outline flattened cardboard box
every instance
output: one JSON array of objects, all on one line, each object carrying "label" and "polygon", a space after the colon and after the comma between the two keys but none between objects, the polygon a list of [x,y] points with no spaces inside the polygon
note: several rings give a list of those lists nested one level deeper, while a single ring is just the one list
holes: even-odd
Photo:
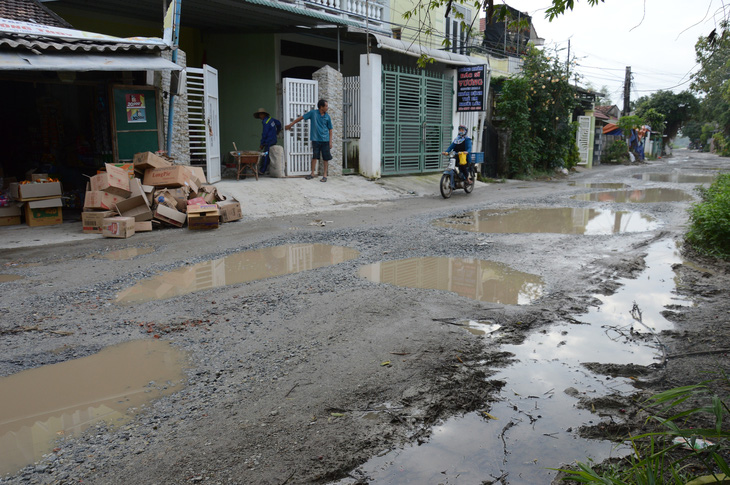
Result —
[{"label": "flattened cardboard box", "polygon": [[103,237],[116,238],[128,238],[135,234],[135,225],[134,218],[117,216],[115,217],[105,218],[103,222],[102,233]]},{"label": "flattened cardboard box", "polygon": [[133,162],[135,170],[139,170],[143,171],[152,168],[162,168],[172,166],[172,164],[167,160],[150,152],[141,152],[134,155]]},{"label": "flattened cardboard box", "polygon": [[177,227],[181,227],[184,225],[186,218],[186,214],[165,206],[159,204],[154,213],[154,219],[170,224]]},{"label": "flattened cardboard box", "polygon": [[61,198],[48,199],[31,201],[25,202],[25,214],[26,224],[31,227],[54,225],[62,224],[62,207],[63,203]]},{"label": "flattened cardboard box", "polygon": [[0,207],[0,226],[4,226],[17,225],[21,223],[21,215],[22,213],[20,205],[10,205],[12,206]]},{"label": "flattened cardboard box", "polygon": [[210,229],[214,229],[219,227],[220,212],[218,208],[215,204],[208,204],[204,205],[190,205],[187,210],[188,222],[188,228],[192,230]]},{"label": "flattened cardboard box", "polygon": [[129,197],[131,193],[130,186],[130,179],[128,173],[124,170],[111,164],[106,164],[106,171],[91,177],[90,182],[92,191],[101,191],[121,196],[125,198]]},{"label": "flattened cardboard box", "polygon": [[234,199],[234,200],[219,201],[217,204],[220,210],[220,218],[223,223],[234,221],[242,218],[242,212],[240,202]]},{"label": "flattened cardboard box", "polygon": [[124,200],[124,198],[118,195],[108,193],[99,191],[87,191],[85,195],[84,206],[84,210],[90,209],[109,210],[116,210],[116,204]]},{"label": "flattened cardboard box", "polygon": [[189,172],[185,166],[179,165],[175,166],[162,168],[152,168],[145,170],[144,179],[143,181],[144,185],[151,185],[157,187],[178,187],[185,186],[188,179]]},{"label": "flattened cardboard box", "polygon": [[102,234],[102,229],[105,217],[106,218],[114,217],[117,213],[113,211],[86,211],[82,213],[82,232],[89,234]]},{"label": "flattened cardboard box", "polygon": [[117,202],[116,205],[116,209],[120,216],[133,218],[138,222],[151,220],[153,218],[153,214],[144,195],[141,195]]},{"label": "flattened cardboard box", "polygon": [[62,187],[60,182],[48,182],[46,183],[30,183],[26,184],[14,183],[10,185],[11,196],[15,199],[22,201],[33,199],[59,197],[62,195]]}]

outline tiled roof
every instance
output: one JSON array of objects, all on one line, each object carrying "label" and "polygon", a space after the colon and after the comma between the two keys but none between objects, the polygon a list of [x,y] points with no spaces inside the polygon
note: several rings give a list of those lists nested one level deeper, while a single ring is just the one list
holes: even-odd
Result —
[{"label": "tiled roof", "polygon": [[25,49],[37,54],[41,52],[74,52],[78,53],[89,52],[132,52],[136,53],[143,52],[158,52],[168,48],[158,43],[131,43],[76,39],[69,39],[54,37],[31,36],[7,33],[0,33],[0,47],[8,47],[12,49]]},{"label": "tiled roof", "polygon": [[71,28],[70,24],[36,0],[0,0],[0,18],[15,20],[56,27]]}]

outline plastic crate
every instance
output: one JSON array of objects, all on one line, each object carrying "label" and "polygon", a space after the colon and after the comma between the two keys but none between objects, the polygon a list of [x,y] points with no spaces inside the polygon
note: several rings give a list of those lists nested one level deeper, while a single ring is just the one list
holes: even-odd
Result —
[{"label": "plastic crate", "polygon": [[480,152],[476,153],[471,153],[470,155],[470,159],[471,163],[478,164],[483,163],[484,161],[484,153]]}]

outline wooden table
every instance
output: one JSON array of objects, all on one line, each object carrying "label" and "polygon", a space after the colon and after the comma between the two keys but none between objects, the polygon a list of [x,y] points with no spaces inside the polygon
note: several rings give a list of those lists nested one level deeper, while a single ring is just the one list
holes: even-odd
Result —
[{"label": "wooden table", "polygon": [[252,171],[257,181],[258,179],[258,163],[262,153],[257,151],[233,151],[229,154],[237,160],[237,180],[240,180],[240,176],[246,176],[245,172],[248,169]]}]

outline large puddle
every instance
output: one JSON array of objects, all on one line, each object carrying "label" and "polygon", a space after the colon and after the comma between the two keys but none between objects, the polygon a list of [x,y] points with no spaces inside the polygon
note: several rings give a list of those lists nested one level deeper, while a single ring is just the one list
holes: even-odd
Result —
[{"label": "large puddle", "polygon": [[646,203],[677,202],[690,201],[694,200],[692,196],[683,190],[662,188],[650,188],[646,189],[633,189],[610,191],[606,191],[574,195],[572,198],[576,200],[588,201],[627,203]]},{"label": "large puddle", "polygon": [[[631,451],[625,447],[616,447],[616,443],[581,438],[577,433],[579,427],[595,425],[606,419],[578,406],[580,398],[597,398],[614,393],[628,394],[634,391],[631,376],[610,378],[590,372],[583,364],[592,362],[647,365],[661,361],[661,343],[655,334],[635,339],[631,332],[656,333],[673,325],[660,314],[665,306],[691,304],[672,293],[676,286],[676,276],[671,266],[682,261],[674,242],[660,241],[647,247],[646,268],[636,279],[620,279],[621,286],[613,296],[598,296],[604,304],[586,314],[576,316],[576,322],[561,322],[533,335],[519,345],[503,345],[500,349],[512,353],[517,361],[490,378],[507,382],[500,394],[500,400],[476,412],[449,419],[434,428],[430,440],[421,445],[410,445],[371,459],[337,484],[356,484],[358,479],[380,484],[465,483],[524,483],[532,485],[549,485],[557,474],[549,468],[591,459],[601,461],[612,456],[623,456]],[[483,338],[499,338],[501,326],[489,321],[461,323],[466,330]]]},{"label": "large puddle", "polygon": [[607,182],[597,183],[587,183],[569,182],[568,186],[582,187],[587,188],[591,188],[614,189],[621,189],[627,187],[627,185],[623,183],[611,183]]},{"label": "large puddle", "polygon": [[470,258],[426,257],[380,262],[361,267],[359,271],[360,276],[376,283],[384,283],[404,287],[442,290],[454,292],[461,296],[480,301],[517,305],[529,304],[542,296],[544,284],[541,276],[520,272],[500,263]]},{"label": "large puddle", "polygon": [[633,175],[633,177],[644,181],[659,182],[683,183],[706,184],[704,183],[711,184],[715,179],[717,174],[692,174],[675,172],[673,173],[646,173]]},{"label": "large puddle", "polygon": [[163,341],[155,340],[138,340],[107,348],[91,356],[25,371],[0,379],[0,476],[16,472],[23,467],[36,461],[52,450],[52,441],[61,436],[77,433],[101,421],[114,425],[122,424],[131,418],[130,408],[138,408],[155,399],[180,389],[184,378],[185,354]]},{"label": "large puddle", "polygon": [[116,302],[121,303],[138,303],[175,297],[203,290],[301,272],[340,263],[359,257],[359,251],[350,248],[320,244],[298,244],[296,245],[285,245],[237,253],[226,257],[200,263],[161,274],[143,281],[119,293]]},{"label": "large puddle", "polygon": [[501,210],[483,210],[438,220],[433,223],[439,226],[481,233],[550,233],[596,235],[607,235],[626,232],[637,232],[653,230],[659,226],[653,217],[632,211],[619,211],[585,208],[531,208],[529,209]]}]

